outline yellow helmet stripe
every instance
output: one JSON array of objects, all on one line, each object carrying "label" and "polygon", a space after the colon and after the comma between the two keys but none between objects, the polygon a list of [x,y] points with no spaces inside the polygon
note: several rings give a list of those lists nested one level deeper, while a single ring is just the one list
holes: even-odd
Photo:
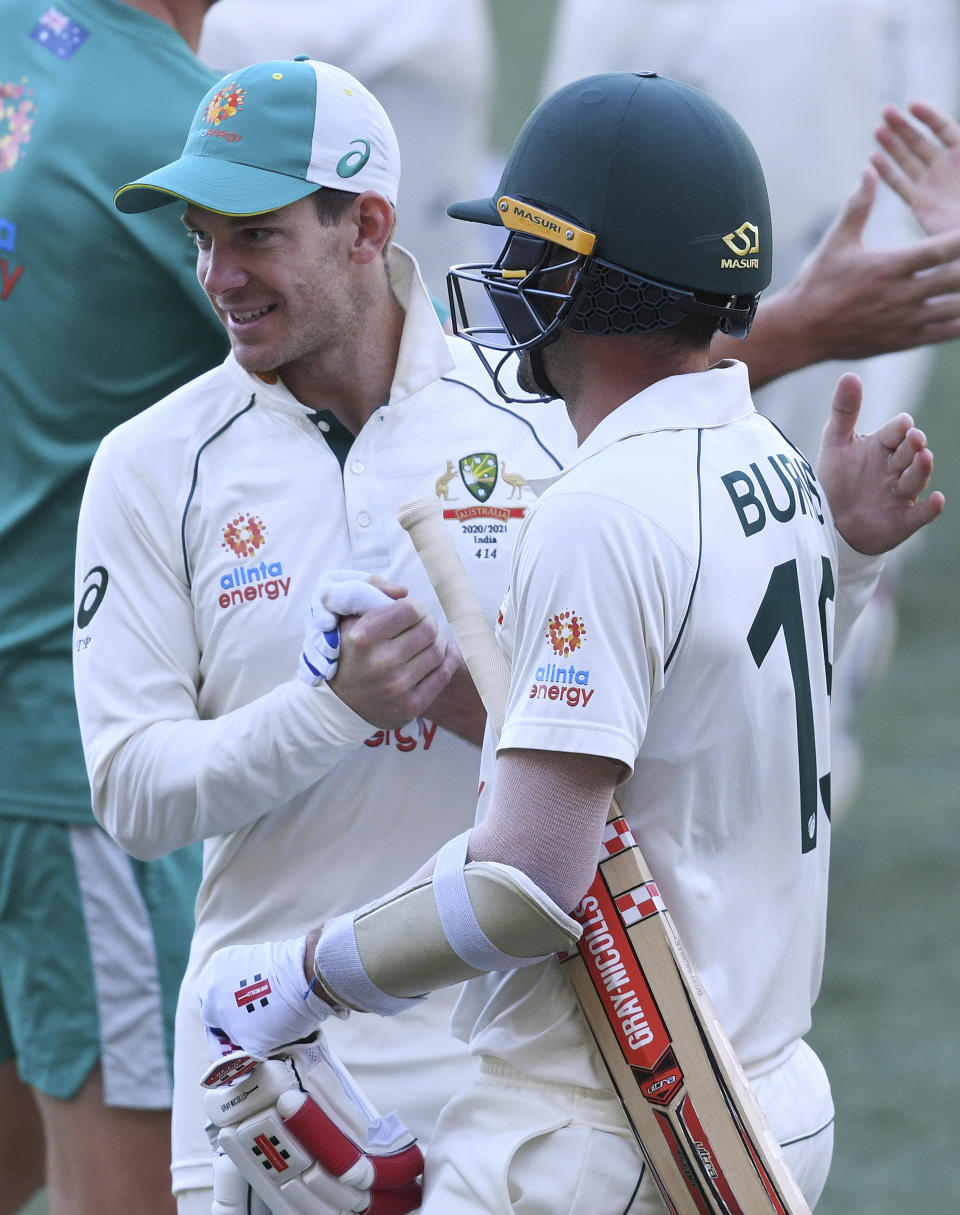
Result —
[{"label": "yellow helmet stripe", "polygon": [[506,195],[497,200],[497,209],[502,222],[508,229],[540,237],[586,256],[592,253],[596,240],[596,235],[546,211]]}]

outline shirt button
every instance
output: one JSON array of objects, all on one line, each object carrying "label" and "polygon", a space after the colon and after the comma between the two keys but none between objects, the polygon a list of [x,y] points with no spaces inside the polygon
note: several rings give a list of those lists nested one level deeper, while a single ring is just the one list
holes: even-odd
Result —
[{"label": "shirt button", "polygon": [[357,516],[357,522],[360,527],[368,527],[371,521],[371,517],[369,513],[365,511],[360,511]]},{"label": "shirt button", "polygon": [[358,475],[364,472],[365,467],[362,461],[356,459],[351,461],[350,468],[351,472]]}]

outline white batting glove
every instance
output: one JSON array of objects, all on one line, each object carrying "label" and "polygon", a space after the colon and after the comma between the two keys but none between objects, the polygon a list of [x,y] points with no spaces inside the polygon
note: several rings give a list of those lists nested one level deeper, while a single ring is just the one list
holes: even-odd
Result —
[{"label": "white batting glove", "polygon": [[420,1206],[421,1192],[417,1179],[423,1168],[423,1157],[413,1137],[394,1112],[383,1117],[374,1108],[318,1031],[316,1039],[266,1061],[254,1062],[246,1054],[211,1065],[201,1082],[206,1091],[204,1103],[216,1149],[213,1215],[242,1215],[252,1208],[250,1189],[274,1215],[339,1215],[346,1212],[363,1212],[367,1215],[404,1215]]},{"label": "white batting glove", "polygon": [[302,968],[307,936],[275,942],[229,946],[216,951],[201,970],[198,980],[202,1017],[212,1058],[216,1058],[240,1048],[255,1058],[264,1059],[282,1047],[309,1037],[326,1017],[337,1010],[308,987]]},{"label": "white batting glove", "polygon": [[321,575],[315,587],[308,610],[303,644],[298,663],[298,676],[308,684],[316,686],[333,679],[337,671],[340,647],[339,618],[345,615],[357,615],[393,601],[384,592],[370,583],[366,574],[353,570],[332,570]]}]

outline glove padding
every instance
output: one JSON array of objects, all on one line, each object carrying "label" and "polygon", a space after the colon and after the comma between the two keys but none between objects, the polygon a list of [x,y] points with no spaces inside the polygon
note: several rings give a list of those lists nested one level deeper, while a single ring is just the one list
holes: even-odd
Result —
[{"label": "glove padding", "polygon": [[202,1018],[206,1031],[208,1048],[212,1058],[231,1053],[240,1048],[255,1059],[265,1059],[281,1048],[309,1037],[335,1009],[308,987],[303,970],[306,935],[297,938],[251,945],[232,945],[216,951],[201,970],[198,979]]},{"label": "glove padding", "polygon": [[356,615],[393,602],[383,591],[369,582],[366,574],[353,570],[332,570],[321,575],[315,587],[308,610],[303,644],[298,663],[298,676],[313,687],[333,679],[337,672],[340,648],[339,620],[341,616]]},{"label": "glove padding", "polygon": [[395,1114],[380,1116],[317,1030],[315,1039],[262,1062],[241,1052],[213,1063],[201,1082],[206,1090],[204,1104],[216,1150],[213,1215],[239,1215],[249,1210],[249,1186],[274,1215],[340,1215],[347,1212],[362,1212],[366,1215],[405,1215],[420,1206],[423,1158],[415,1139]]}]

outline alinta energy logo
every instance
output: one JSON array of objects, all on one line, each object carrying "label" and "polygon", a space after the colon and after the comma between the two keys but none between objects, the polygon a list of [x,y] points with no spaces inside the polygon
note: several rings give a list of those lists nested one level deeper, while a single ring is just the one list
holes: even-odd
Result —
[{"label": "alinta energy logo", "polygon": [[246,91],[234,83],[217,92],[207,107],[206,116],[208,121],[215,125],[220,125],[225,118],[233,118],[243,107],[246,95]]},{"label": "alinta energy logo", "polygon": [[[242,605],[260,599],[275,600],[288,595],[291,577],[283,575],[282,561],[266,561],[261,559],[250,564],[237,564],[219,579],[220,592],[218,600],[219,606],[224,609]],[[245,563],[254,558],[267,542],[267,527],[257,515],[240,512],[223,527],[221,546]]]},{"label": "alinta energy logo", "polygon": [[[549,662],[537,668],[528,698],[560,701],[571,708],[586,707],[594,695],[594,689],[590,687],[590,671],[572,662],[568,665]],[[567,658],[581,650],[587,635],[586,626],[582,618],[574,611],[566,610],[555,614],[548,620],[545,635],[555,656]]]},{"label": "alinta energy logo", "polygon": [[238,132],[221,130],[221,124],[225,121],[233,118],[243,109],[246,96],[246,90],[233,83],[218,90],[206,107],[205,118],[209,126],[199,131],[201,135],[226,139],[233,142],[238,141],[243,137]]},{"label": "alinta energy logo", "polygon": [[222,547],[230,549],[237,557],[246,558],[251,556],[265,543],[267,530],[261,519],[256,516],[240,513],[224,527]]},{"label": "alinta energy logo", "polygon": [[575,612],[566,611],[553,615],[550,620],[545,634],[557,655],[566,656],[580,649],[586,637],[586,627],[583,621]]}]

